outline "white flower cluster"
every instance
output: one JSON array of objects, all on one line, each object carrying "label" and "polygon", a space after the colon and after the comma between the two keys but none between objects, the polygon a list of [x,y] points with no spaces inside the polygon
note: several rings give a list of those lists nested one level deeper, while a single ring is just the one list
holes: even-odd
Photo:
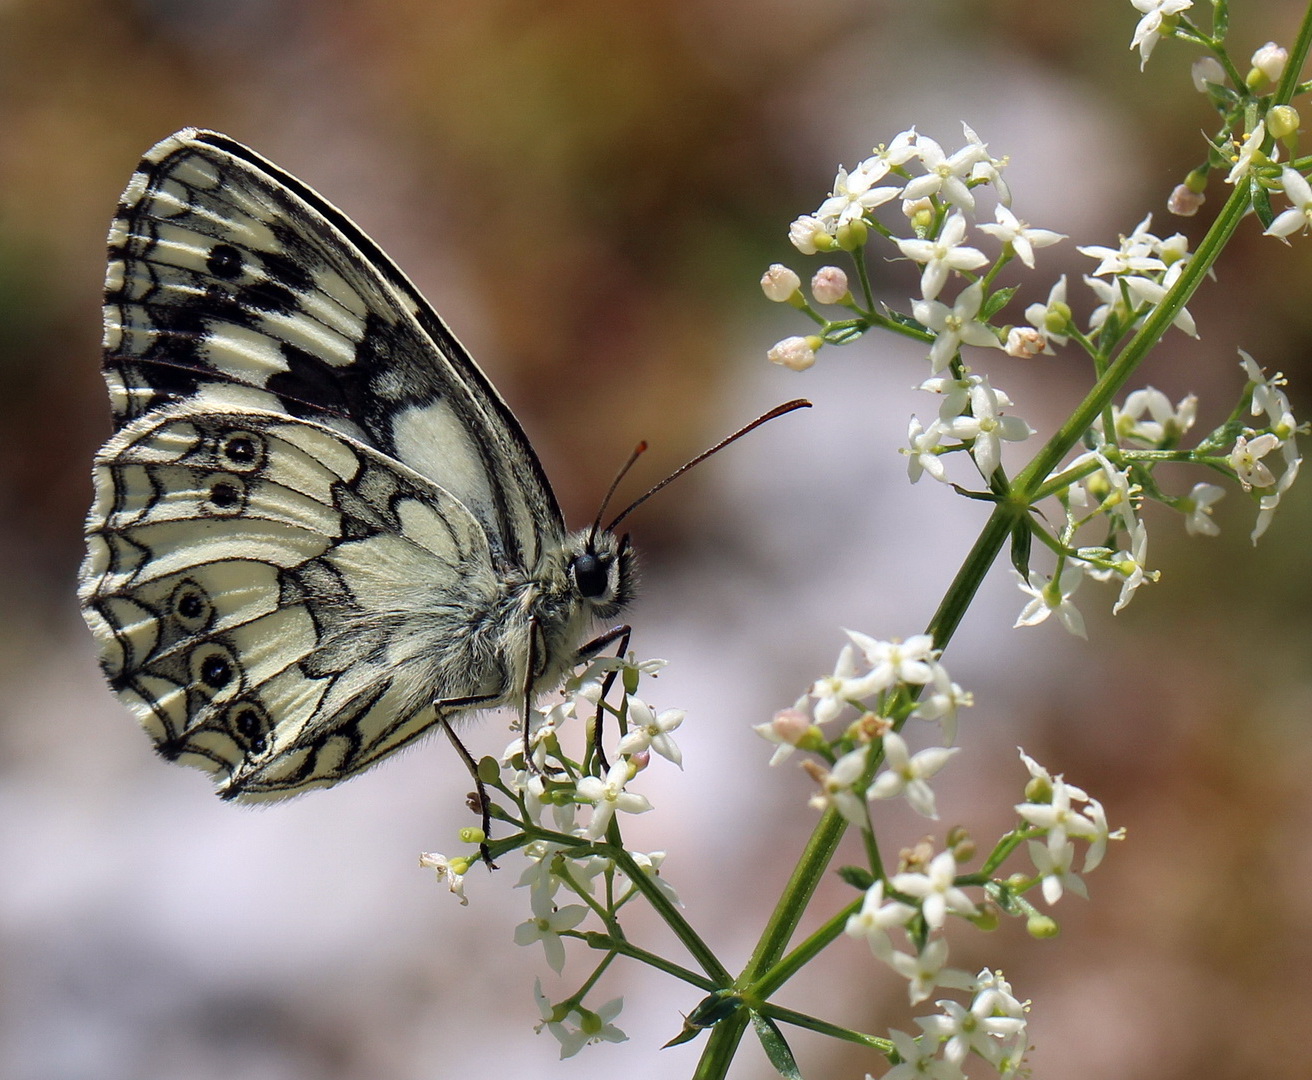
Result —
[{"label": "white flower cluster", "polygon": [[[859,909],[848,917],[844,932],[866,941],[873,955],[907,980],[911,1005],[927,1000],[938,987],[974,992],[969,1007],[947,999],[935,1002],[943,1012],[915,1020],[924,1032],[916,1038],[894,1030],[890,1034],[902,1062],[884,1077],[960,1077],[965,1059],[972,1053],[989,1062],[1004,1077],[1017,1074],[1026,1049],[1025,1005],[1015,999],[1001,974],[985,971],[974,977],[947,965],[949,946],[942,932],[949,914],[977,920],[989,917],[958,883],[958,865],[952,849],[931,856],[922,852],[917,866],[876,881],[865,890]],[[1022,751],[1020,755],[1030,775],[1024,802],[1015,806],[1022,823],[999,847],[1025,839],[1037,873],[1031,878],[1012,876],[1006,880],[1006,897],[999,901],[1010,914],[1029,914],[1032,934],[1048,937],[1056,925],[1023,900],[1023,893],[1037,885],[1048,905],[1056,904],[1067,890],[1086,897],[1084,882],[1073,869],[1076,838],[1089,843],[1081,871],[1087,874],[1101,862],[1110,839],[1122,839],[1124,830],[1110,831],[1101,804],[1060,776],[1055,777]]]},{"label": "white flower cluster", "polygon": [[[541,944],[549,967],[559,974],[566,963],[564,940],[595,910],[616,910],[641,890],[634,878],[678,907],[678,895],[659,874],[665,852],[615,851],[612,824],[619,814],[641,814],[653,809],[648,798],[628,789],[634,777],[649,766],[653,753],[681,766],[683,756],[672,735],[686,716],[682,709],[657,711],[634,692],[642,675],[653,676],[666,664],[662,659],[641,661],[608,656],[597,658],[566,683],[564,700],[544,712],[535,712],[526,762],[523,737],[517,737],[502,754],[500,779],[493,786],[510,802],[498,816],[518,823],[524,830],[518,846],[529,860],[516,885],[527,888],[532,917],[515,928],[515,942],[521,945]],[[592,1011],[573,997],[556,1006],[548,1002],[538,985],[537,992],[543,1019],[537,1030],[546,1029],[561,1042],[561,1058],[570,1057],[587,1043],[624,1040],[625,1036],[613,1023],[623,1004],[618,998]],[[614,717],[623,731],[608,769],[600,776],[566,754],[560,737],[573,725],[587,747],[580,760],[592,761],[591,739],[598,710]],[[464,904],[465,875],[478,854],[449,858],[437,853],[425,853],[419,863],[432,870]],[[619,706],[603,700],[608,681],[618,681],[627,689]],[[585,902],[560,903],[562,892]],[[473,843],[485,840],[480,830],[474,830]]]},{"label": "white flower cluster", "polygon": [[[809,803],[818,809],[836,808],[850,824],[869,830],[868,801],[902,797],[922,816],[937,818],[934,796],[929,780],[954,756],[958,709],[972,704],[972,696],[951,680],[928,635],[917,635],[904,642],[879,640],[855,631],[846,631],[850,641],[841,649],[833,674],[815,681],[810,693],[753,730],[777,747],[770,765],[786,760],[797,748],[820,755],[826,764],[810,758],[803,765],[819,787]],[[912,754],[889,714],[903,704],[905,717],[939,724],[944,744]],[[853,709],[861,714],[832,740],[821,729]],[[874,751],[881,749],[886,768],[871,781],[867,775]]]}]

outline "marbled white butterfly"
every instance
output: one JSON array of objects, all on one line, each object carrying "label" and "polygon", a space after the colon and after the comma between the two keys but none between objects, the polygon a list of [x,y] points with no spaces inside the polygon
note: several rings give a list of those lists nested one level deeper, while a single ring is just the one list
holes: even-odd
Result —
[{"label": "marbled white butterfly", "polygon": [[108,239],[103,363],[117,432],[98,454],[79,595],[111,686],[142,722],[162,756],[214,772],[223,798],[274,800],[350,777],[425,732],[441,716],[500,705],[555,687],[574,662],[588,622],[613,617],[633,594],[634,558],[627,539],[596,528],[569,535],[540,463],[511,411],[446,326],[385,254],[346,217],[305,185],[221,133],[186,128],[148,151],[122,197]]}]

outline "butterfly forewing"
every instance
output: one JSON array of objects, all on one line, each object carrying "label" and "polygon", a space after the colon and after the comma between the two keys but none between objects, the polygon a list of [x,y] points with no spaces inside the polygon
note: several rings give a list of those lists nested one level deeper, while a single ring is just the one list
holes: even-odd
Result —
[{"label": "butterfly forewing", "polygon": [[146,155],[125,192],[110,234],[105,317],[105,371],[118,424],[174,401],[212,408],[253,407],[325,423],[373,446],[440,484],[462,501],[487,529],[495,558],[529,567],[564,534],[561,515],[535,454],[507,406],[449,330],[398,269],[351,221],[312,191],[245,147],[221,135],[190,129],[163,141]]}]

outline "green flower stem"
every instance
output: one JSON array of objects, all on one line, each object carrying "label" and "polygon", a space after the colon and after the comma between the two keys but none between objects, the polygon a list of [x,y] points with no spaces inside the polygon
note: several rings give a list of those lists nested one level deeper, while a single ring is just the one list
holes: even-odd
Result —
[{"label": "green flower stem", "polygon": [[859,897],[840,910],[777,963],[773,965],[754,982],[743,990],[744,996],[761,1000],[766,999],[843,932],[848,919],[859,911],[864,899]]},{"label": "green flower stem", "polygon": [[578,938],[594,949],[610,951],[636,960],[710,993],[720,988],[718,984],[700,974],[635,945],[626,939],[595,931],[585,932],[568,931],[559,935]]},{"label": "green flower stem", "polygon": [[884,1056],[893,1050],[893,1045],[890,1040],[845,1028],[796,1011],[769,1004],[763,1004],[757,1007],[757,1011],[771,1018],[835,1038],[872,1048]]}]

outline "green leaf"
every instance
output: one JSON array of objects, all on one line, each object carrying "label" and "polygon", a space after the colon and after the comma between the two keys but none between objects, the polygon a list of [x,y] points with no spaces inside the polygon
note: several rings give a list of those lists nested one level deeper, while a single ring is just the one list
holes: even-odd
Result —
[{"label": "green leaf", "polygon": [[855,866],[846,865],[839,868],[838,875],[844,882],[863,892],[873,885],[875,879],[869,870]]},{"label": "green leaf", "polygon": [[1010,302],[1017,290],[1016,286],[1001,288],[991,294],[982,306],[980,316],[982,321],[987,321]]},{"label": "green leaf", "polygon": [[778,1073],[787,1080],[802,1080],[802,1076],[791,1051],[778,1026],[769,1018],[753,1010],[751,1016],[758,1037],[769,1060]]},{"label": "green leaf", "polygon": [[1013,566],[1025,580],[1029,581],[1029,566],[1032,542],[1033,537],[1028,520],[1023,519],[1016,522],[1012,529],[1011,544],[1011,561]]}]

